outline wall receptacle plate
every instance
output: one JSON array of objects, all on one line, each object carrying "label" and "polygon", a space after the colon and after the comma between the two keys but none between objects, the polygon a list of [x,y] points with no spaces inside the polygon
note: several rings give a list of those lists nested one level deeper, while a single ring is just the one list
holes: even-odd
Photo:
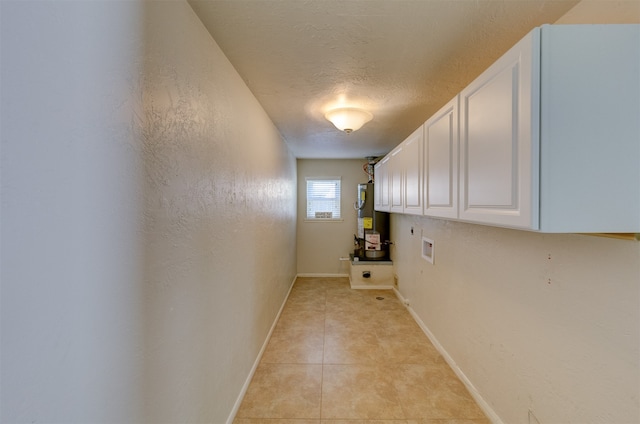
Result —
[{"label": "wall receptacle plate", "polygon": [[422,251],[421,253],[423,258],[429,262],[433,264],[434,262],[434,253],[435,249],[434,242],[433,240],[423,236],[422,239]]}]

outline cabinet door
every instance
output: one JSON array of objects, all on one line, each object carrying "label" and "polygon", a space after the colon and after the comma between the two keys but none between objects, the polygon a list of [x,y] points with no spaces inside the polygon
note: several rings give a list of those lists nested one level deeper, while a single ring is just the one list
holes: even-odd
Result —
[{"label": "cabinet door", "polygon": [[403,199],[403,175],[404,167],[402,161],[402,145],[400,145],[389,154],[390,158],[388,166],[389,178],[390,212],[403,213],[404,208]]},{"label": "cabinet door", "polygon": [[458,97],[456,96],[428,120],[424,126],[424,194],[424,215],[448,218],[458,218]]},{"label": "cabinet door", "polygon": [[509,227],[533,229],[538,229],[539,108],[539,29],[536,29],[517,44],[466,88],[460,95],[461,108],[460,163],[460,218],[468,221]]},{"label": "cabinet door", "polygon": [[389,157],[387,156],[381,160],[374,166],[374,209],[378,211],[389,212],[390,208],[389,197],[389,182],[388,167]]},{"label": "cabinet door", "polygon": [[407,214],[413,214],[422,215],[422,161],[423,139],[423,126],[421,126],[402,143],[401,161],[404,175],[403,187],[404,191],[404,203],[403,212]]}]

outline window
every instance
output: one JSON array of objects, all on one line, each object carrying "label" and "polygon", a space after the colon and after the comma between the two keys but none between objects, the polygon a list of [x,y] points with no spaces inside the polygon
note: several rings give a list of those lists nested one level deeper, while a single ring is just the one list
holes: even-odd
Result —
[{"label": "window", "polygon": [[341,219],[340,200],[341,202],[341,178],[307,178],[307,187],[306,191],[307,197],[307,206],[306,219],[316,220],[317,219]]}]

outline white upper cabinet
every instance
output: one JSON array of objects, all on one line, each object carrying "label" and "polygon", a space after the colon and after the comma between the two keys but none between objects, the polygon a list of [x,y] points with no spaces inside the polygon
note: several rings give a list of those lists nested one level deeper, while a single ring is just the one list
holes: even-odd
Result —
[{"label": "white upper cabinet", "polygon": [[462,220],[530,229],[538,229],[537,205],[538,201],[537,179],[538,141],[537,93],[539,89],[538,76],[536,70],[539,66],[539,30],[535,30],[517,44],[460,93],[461,106],[460,169],[460,205],[459,216]]},{"label": "white upper cabinet", "polygon": [[389,185],[390,207],[390,212],[404,213],[403,186],[404,165],[402,162],[402,155],[403,145],[401,144],[390,153],[390,160],[388,165]]},{"label": "white upper cabinet", "polygon": [[474,81],[461,93],[460,176],[460,195],[459,218],[467,221],[549,232],[640,232],[640,123],[640,25],[546,25],[534,30]]},{"label": "white upper cabinet", "polygon": [[388,156],[377,162],[374,168],[374,209],[378,211],[388,212],[390,211],[389,192],[389,183],[388,164],[390,159]]},{"label": "white upper cabinet", "polygon": [[386,178],[389,192],[389,208],[385,209],[382,205],[377,207],[377,210],[381,210],[399,213],[422,215],[423,211],[422,200],[423,196],[422,189],[423,182],[422,173],[423,139],[423,127],[421,126],[408,137],[382,160],[376,166],[375,173],[376,183],[378,179],[378,173],[382,172],[382,178]]},{"label": "white upper cabinet", "polygon": [[[640,233],[640,25],[636,24],[608,25],[547,25],[533,30],[424,124],[422,163],[415,158],[419,148],[407,140],[387,156],[391,212],[415,213],[422,199],[424,215],[499,226],[545,232],[586,233]],[[423,174],[422,198],[416,194],[416,171]]]},{"label": "white upper cabinet", "polygon": [[402,144],[402,150],[400,154],[401,166],[404,168],[403,185],[404,190],[403,209],[404,214],[415,214],[420,215],[423,213],[422,200],[422,172],[423,138],[423,127],[421,126],[410,135]]},{"label": "white upper cabinet", "polygon": [[429,216],[449,218],[458,218],[458,95],[428,120],[424,125],[424,214]]}]

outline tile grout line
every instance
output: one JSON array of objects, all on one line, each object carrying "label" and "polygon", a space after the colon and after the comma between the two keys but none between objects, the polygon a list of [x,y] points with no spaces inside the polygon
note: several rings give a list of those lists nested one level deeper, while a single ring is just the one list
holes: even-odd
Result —
[{"label": "tile grout line", "polygon": [[322,422],[323,400],[324,373],[325,369],[325,357],[326,335],[327,308],[327,292],[326,285],[324,291],[323,289],[324,297],[323,324],[323,346],[322,353],[321,370],[320,393],[320,409],[319,413],[320,423]]}]

